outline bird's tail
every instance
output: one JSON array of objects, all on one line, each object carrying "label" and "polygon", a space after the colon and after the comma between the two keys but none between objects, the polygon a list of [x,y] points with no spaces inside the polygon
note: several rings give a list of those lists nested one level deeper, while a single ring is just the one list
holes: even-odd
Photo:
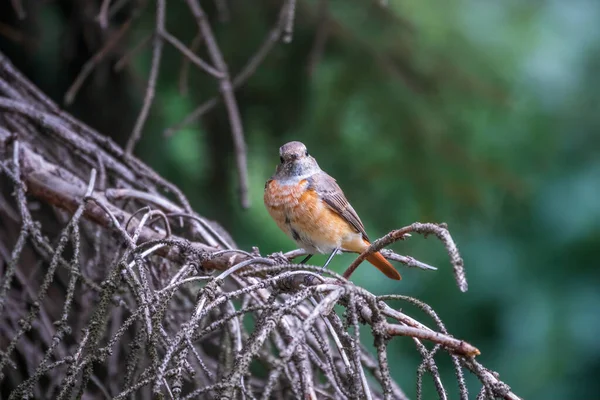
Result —
[{"label": "bird's tail", "polygon": [[[398,271],[394,268],[390,262],[380,253],[376,252],[367,257],[366,260],[376,267],[388,277],[395,280],[401,280],[402,278]],[[370,244],[365,241],[368,245]]]}]

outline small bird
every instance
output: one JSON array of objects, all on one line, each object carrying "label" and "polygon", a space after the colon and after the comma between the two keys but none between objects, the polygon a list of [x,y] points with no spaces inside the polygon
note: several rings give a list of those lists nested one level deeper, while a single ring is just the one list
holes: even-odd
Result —
[{"label": "small bird", "polygon": [[[314,253],[330,254],[325,266],[326,267],[339,249],[359,253],[367,249],[370,243],[363,224],[355,211],[348,201],[335,179],[320,169],[315,159],[309,154],[305,145],[297,140],[282,145],[279,150],[281,163],[277,165],[275,174],[265,183],[264,202],[268,211],[279,227],[302,248],[310,254],[300,263],[308,261]],[[391,279],[400,280],[402,275],[377,251],[366,259]]]}]

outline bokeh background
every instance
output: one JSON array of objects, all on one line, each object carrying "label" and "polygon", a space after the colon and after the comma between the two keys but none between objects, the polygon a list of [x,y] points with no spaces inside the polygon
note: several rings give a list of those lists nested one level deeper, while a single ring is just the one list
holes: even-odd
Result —
[{"label": "bokeh background", "polygon": [[[413,295],[435,308],[451,332],[481,348],[483,364],[499,372],[516,393],[527,399],[600,399],[600,135],[600,23],[600,2],[589,0],[554,1],[390,0],[387,8],[368,0],[298,1],[293,42],[277,44],[260,67],[237,93],[247,139],[252,207],[244,211],[239,204],[233,147],[226,112],[220,105],[199,120],[165,136],[165,131],[179,122],[200,103],[219,93],[215,81],[192,68],[186,85],[181,82],[182,56],[166,45],[155,104],[135,154],[181,188],[199,213],[221,222],[244,250],[257,245],[263,253],[293,249],[295,245],[278,230],[262,205],[263,186],[278,162],[278,147],[289,140],[303,140],[324,170],[335,177],[374,238],[415,221],[447,223],[464,257],[470,288],[464,295],[457,289],[443,246],[433,238],[414,237],[392,248],[440,268],[436,273],[400,268],[404,281],[389,281],[367,263],[359,268],[353,280],[374,293]],[[59,103],[81,68],[140,3],[119,1],[125,5],[111,17],[109,30],[103,31],[94,20],[102,1],[24,1],[28,17],[19,21],[9,1],[0,3],[0,48],[34,82]],[[120,71],[114,70],[115,62],[147,37],[154,25],[154,6],[151,1],[124,39],[95,69],[67,110],[124,146],[140,109],[150,66],[151,46],[142,47]],[[226,3],[206,1],[205,5],[232,73],[240,70],[276,22],[280,1],[231,1],[227,10],[216,7]],[[394,340],[390,347],[393,377],[413,396],[419,355],[408,340]],[[168,1],[167,29],[189,44],[197,28],[183,3]],[[337,256],[331,268],[340,272],[353,256]],[[452,379],[450,363],[441,363],[444,378]],[[425,321],[417,309],[405,310]],[[325,262],[323,255],[314,259],[315,264]],[[365,346],[372,346],[365,331]]]}]

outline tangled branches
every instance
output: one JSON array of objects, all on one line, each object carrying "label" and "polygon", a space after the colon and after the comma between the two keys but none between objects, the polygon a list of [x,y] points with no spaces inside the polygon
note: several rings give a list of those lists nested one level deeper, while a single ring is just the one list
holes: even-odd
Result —
[{"label": "tangled branches", "polygon": [[[141,398],[326,398],[407,399],[406,392],[391,379],[387,345],[398,336],[410,337],[423,360],[417,371],[417,398],[423,398],[422,382],[430,374],[440,399],[449,398],[436,364],[439,353],[447,353],[454,365],[461,400],[469,397],[463,370],[472,372],[480,381],[479,399],[499,398],[518,399],[498,377],[475,360],[480,350],[467,342],[454,338],[431,307],[411,297],[399,296],[376,296],[329,270],[290,262],[302,252],[264,256],[239,250],[226,232],[216,223],[195,214],[181,192],[104,137],[64,113],[17,72],[7,60],[0,56],[0,210],[2,214],[0,252],[3,262],[0,291],[0,385],[9,398],[68,398],[88,396],[122,399],[135,395]],[[433,224],[413,224],[372,243],[371,252],[411,232],[438,235],[449,253],[461,289],[466,289],[460,256],[445,227]],[[432,318],[435,329],[390,306],[397,301],[416,305]],[[368,327],[374,339],[375,356],[361,342],[361,326]],[[432,268],[416,260],[384,251],[385,255],[409,266]]]},{"label": "tangled branches", "polygon": [[[154,101],[165,45],[171,45],[180,52],[184,60],[180,81],[182,91],[187,91],[188,68],[191,63],[202,73],[214,78],[218,83],[219,95],[211,98],[201,104],[180,122],[166,131],[166,135],[171,135],[189,123],[195,121],[222,101],[226,109],[230,126],[239,181],[240,203],[245,208],[249,207],[247,160],[244,130],[234,90],[241,86],[254,72],[284,33],[283,41],[290,42],[296,5],[295,0],[284,1],[277,21],[265,39],[238,74],[232,77],[205,11],[198,0],[186,0],[188,12],[196,22],[198,32],[190,48],[168,30],[166,24],[168,8],[167,0],[156,0],[154,30],[151,36],[147,36],[115,65],[115,69],[121,69],[133,52],[151,43],[152,49],[152,57],[150,71],[145,90],[143,104],[126,145],[126,154],[132,154],[137,143],[140,139]],[[65,104],[71,103],[92,71],[124,38],[134,22],[139,18],[147,4],[144,2],[134,6],[128,14],[128,18],[106,39],[104,44],[100,49],[84,66],[65,96]],[[110,17],[123,5],[118,2],[111,4],[105,0],[102,4],[98,18],[101,27],[106,30]],[[196,54],[194,50],[201,41],[205,44],[210,61],[206,61]],[[218,1],[219,12],[223,15],[227,13],[225,3]]]}]

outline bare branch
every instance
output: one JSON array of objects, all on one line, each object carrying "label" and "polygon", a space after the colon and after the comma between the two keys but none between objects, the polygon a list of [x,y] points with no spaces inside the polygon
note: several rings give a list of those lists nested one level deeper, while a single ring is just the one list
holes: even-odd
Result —
[{"label": "bare branch", "polygon": [[436,332],[424,330],[417,328],[395,324],[386,327],[388,334],[393,335],[408,336],[432,341],[445,346],[458,354],[464,355],[469,357],[479,355],[481,351],[467,343]]},{"label": "bare branch", "polygon": [[[186,96],[188,93],[188,87],[189,73],[190,59],[187,57],[182,57],[182,63],[180,72],[179,77],[179,91],[182,96]],[[202,41],[202,35],[198,32],[194,37],[189,47],[190,53],[196,53]]]},{"label": "bare branch", "polygon": [[[286,6],[284,5],[281,10],[278,20],[254,55],[250,58],[240,72],[233,78],[233,90],[237,89],[243,85],[254,73],[280,38],[285,20],[286,12]],[[173,126],[165,130],[164,135],[169,137],[186,126],[198,120],[203,115],[213,109],[220,101],[219,97],[215,96],[201,104],[180,122]]]},{"label": "bare branch", "polygon": [[424,235],[433,234],[437,236],[444,244],[446,248],[453,266],[456,280],[460,290],[464,292],[468,291],[468,286],[464,270],[464,263],[453,240],[450,235],[445,224],[421,223],[416,222],[406,227],[391,232],[385,236],[373,242],[369,248],[359,255],[359,256],[348,268],[344,273],[344,278],[349,278],[356,269],[369,255],[398,240],[404,240],[407,235],[412,232],[419,233]]},{"label": "bare branch", "polygon": [[161,34],[165,40],[171,44],[181,52],[187,58],[201,69],[218,79],[223,79],[223,73],[211,66],[206,62],[196,55],[175,37],[166,31],[163,31]]},{"label": "bare branch", "polygon": [[97,17],[98,21],[99,24],[102,29],[107,29],[108,25],[108,13],[110,5],[110,0],[103,0],[100,9],[100,11]]},{"label": "bare branch", "polygon": [[130,61],[133,56],[134,56],[145,47],[150,43],[153,36],[149,34],[142,39],[139,43],[126,53],[115,63],[114,68],[115,72],[121,71]]},{"label": "bare branch", "polygon": [[284,29],[284,34],[283,41],[286,43],[290,43],[292,40],[294,20],[296,9],[296,0],[287,0],[287,16],[286,23]]},{"label": "bare branch", "polygon": [[132,20],[129,19],[108,39],[104,45],[90,60],[85,63],[77,77],[65,94],[64,101],[66,105],[71,105],[84,82],[104,57],[106,57],[109,53],[121,39],[131,26]]},{"label": "bare branch", "polygon": [[234,144],[239,181],[239,189],[242,208],[248,208],[250,204],[248,189],[248,179],[246,147],[241,119],[227,67],[212,31],[212,29],[198,1],[194,0],[186,0],[187,4],[195,18],[206,44],[213,63],[222,74],[222,78],[219,79],[221,95],[223,96],[229,117]]},{"label": "bare branch", "polygon": [[137,142],[141,139],[142,130],[148,117],[149,111],[154,98],[161,60],[163,45],[163,33],[165,29],[166,0],[156,0],[156,31],[154,35],[153,52],[151,68],[145,95],[143,105],[130,137],[127,143],[125,150],[127,154],[131,155]]}]

